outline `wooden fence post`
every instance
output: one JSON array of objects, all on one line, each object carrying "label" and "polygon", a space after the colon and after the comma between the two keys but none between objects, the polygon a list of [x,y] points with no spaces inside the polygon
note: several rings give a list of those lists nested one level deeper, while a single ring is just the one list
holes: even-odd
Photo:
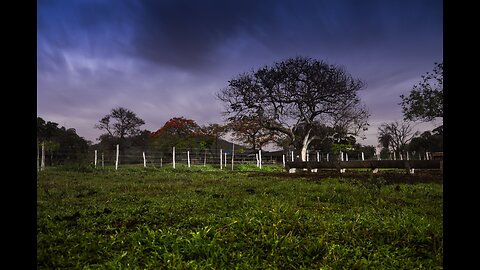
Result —
[{"label": "wooden fence post", "polygon": [[116,159],[115,166],[115,170],[118,170],[118,166],[119,154],[119,144],[117,144],[116,147]]},{"label": "wooden fence post", "polygon": [[143,160],[144,166],[146,169],[146,158],[144,150],[143,152]]},{"label": "wooden fence post", "polygon": [[261,150],[259,150],[259,166],[260,170],[262,167],[262,163]]},{"label": "wooden fence post", "polygon": [[231,167],[232,172],[234,168],[234,143],[232,143],[232,152]]},{"label": "wooden fence post", "polygon": [[220,169],[222,169],[222,164],[223,160],[222,149],[220,149]]},{"label": "wooden fence post", "polygon": [[42,172],[45,168],[45,146],[44,142],[42,142],[41,147],[41,164],[40,169]]}]

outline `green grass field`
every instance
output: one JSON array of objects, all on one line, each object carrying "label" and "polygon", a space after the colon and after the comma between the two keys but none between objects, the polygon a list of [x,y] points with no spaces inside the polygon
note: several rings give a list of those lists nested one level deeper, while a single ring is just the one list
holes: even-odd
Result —
[{"label": "green grass field", "polygon": [[[233,171],[199,167],[192,169],[159,169],[130,166],[120,167],[118,171],[109,168],[96,170],[89,168],[79,171],[50,168],[39,173],[37,179],[37,257],[38,269],[442,269],[443,259],[443,184],[387,184],[381,179],[360,180],[336,178],[317,179],[284,177],[267,173],[260,175],[247,172],[248,165]],[[261,171],[281,171],[281,168],[267,168]]]}]

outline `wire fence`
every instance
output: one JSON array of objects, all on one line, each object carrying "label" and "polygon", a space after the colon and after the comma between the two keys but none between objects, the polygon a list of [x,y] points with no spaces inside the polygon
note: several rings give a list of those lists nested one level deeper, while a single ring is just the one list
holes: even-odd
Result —
[{"label": "wire fence", "polygon": [[[42,144],[37,151],[37,166],[38,170],[42,170],[47,166],[59,165],[63,161],[60,157],[73,159],[88,163],[96,167],[115,166],[115,169],[123,165],[138,164],[147,167],[170,167],[175,168],[180,165],[189,167],[196,166],[212,166],[221,169],[231,168],[233,170],[236,165],[247,164],[253,164],[260,168],[264,165],[280,165],[285,166],[286,162],[301,161],[301,153],[297,150],[287,150],[270,152],[260,150],[256,151],[241,149],[214,149],[192,148],[179,148],[173,147],[166,151],[155,149],[148,149],[132,148],[122,149],[117,145],[114,149],[104,150],[90,149],[87,153],[83,153],[81,157],[77,157],[73,152],[64,152],[46,151]],[[380,160],[381,158],[377,155],[366,155],[362,152],[347,152],[333,153],[314,150],[309,150],[306,154],[306,161],[338,161],[361,160]],[[420,153],[411,153],[407,152],[403,154],[392,153],[387,159],[394,160],[428,160],[433,159],[432,154],[428,152]]]}]

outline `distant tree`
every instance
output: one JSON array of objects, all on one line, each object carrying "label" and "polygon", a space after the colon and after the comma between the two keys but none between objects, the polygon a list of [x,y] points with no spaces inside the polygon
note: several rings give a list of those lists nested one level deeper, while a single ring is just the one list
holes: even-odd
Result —
[{"label": "distant tree", "polygon": [[425,131],[419,136],[412,139],[408,146],[408,150],[414,154],[418,153],[431,152],[438,152],[443,151],[443,127],[439,127],[431,131]]},{"label": "distant tree", "polygon": [[244,117],[239,119],[235,121],[231,121],[228,125],[229,129],[232,131],[232,135],[234,139],[247,145],[251,147],[252,150],[263,149],[261,148],[271,142],[275,141],[276,137],[278,136],[275,131],[269,130],[261,126],[261,120],[254,116],[251,117]]},{"label": "distant tree", "polygon": [[[351,135],[357,136],[367,128],[369,115],[365,107],[361,102],[357,92],[366,86],[364,82],[351,76],[342,67],[331,65],[321,61],[303,57],[297,57],[274,63],[271,67],[266,66],[250,73],[244,73],[229,81],[228,87],[222,90],[217,94],[218,98],[226,103],[226,109],[225,114],[230,121],[237,121],[243,118],[258,117],[263,128],[283,134],[289,141],[291,145],[296,145],[300,147],[302,160],[306,160],[306,151],[310,143],[316,139],[323,139],[313,133],[316,123],[320,122],[324,125],[332,127],[340,127]],[[297,131],[301,126],[302,132]]]},{"label": "distant tree", "polygon": [[163,135],[168,135],[180,137],[184,138],[198,135],[200,132],[200,126],[193,120],[182,117],[174,117],[169,120],[159,129],[151,134],[152,138],[156,138]]},{"label": "distant tree", "polygon": [[49,121],[47,122],[40,117],[37,117],[37,142],[40,144],[44,143],[45,150],[46,152],[47,164],[52,165],[63,164],[75,162],[81,162],[85,160],[88,150],[88,141],[76,134],[76,130],[72,128],[67,129],[64,127],[58,127],[58,123]]},{"label": "distant tree", "polygon": [[352,156],[357,155],[355,156],[361,157],[361,153],[363,152],[364,154],[364,158],[367,159],[373,159],[376,153],[376,149],[374,146],[370,145],[362,145],[357,143],[354,148],[356,149],[352,152]]},{"label": "distant tree", "polygon": [[394,152],[398,154],[406,152],[408,143],[419,133],[413,131],[412,125],[408,122],[401,122],[396,121],[389,123],[385,123],[379,126],[378,131],[378,142],[386,149],[390,149]]},{"label": "distant tree", "polygon": [[205,147],[210,148],[213,144],[215,153],[219,152],[218,151],[218,141],[228,130],[228,126],[215,123],[212,123],[201,127],[202,132],[205,136],[205,144],[204,142]]},{"label": "distant tree", "polygon": [[418,84],[414,85],[408,96],[402,95],[400,96],[402,100],[400,104],[404,115],[404,120],[415,121],[424,121],[428,122],[433,120],[436,118],[443,118],[443,63],[436,63],[432,73],[427,72],[426,74],[421,76],[422,80]]},{"label": "distant tree", "polygon": [[104,116],[94,127],[98,129],[107,131],[106,135],[108,135],[114,138],[118,138],[120,143],[124,142],[126,138],[128,138],[139,135],[142,131],[138,128],[146,123],[138,117],[137,117],[135,113],[125,108],[121,107],[113,108],[110,113]]},{"label": "distant tree", "polygon": [[188,148],[196,148],[199,144],[199,139],[203,134],[199,125],[193,120],[182,117],[174,117],[169,120],[160,128],[156,131],[151,133],[150,137],[153,139],[154,146],[164,151],[168,151],[173,146],[177,147]]}]

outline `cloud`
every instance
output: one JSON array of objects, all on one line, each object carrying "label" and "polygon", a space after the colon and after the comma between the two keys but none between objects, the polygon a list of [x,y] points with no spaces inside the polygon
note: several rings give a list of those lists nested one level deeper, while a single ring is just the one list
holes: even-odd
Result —
[{"label": "cloud", "polygon": [[173,116],[184,116],[195,120],[201,124],[208,122],[222,122],[222,104],[214,96],[215,92],[226,86],[229,79],[241,73],[291,57],[299,55],[325,60],[329,63],[344,66],[349,73],[367,82],[367,89],[360,94],[372,113],[372,122],[401,118],[399,95],[410,88],[424,72],[431,70],[435,61],[442,61],[443,48],[442,41],[442,1],[331,1],[311,0],[297,1],[281,0],[245,1],[127,0],[54,0],[50,1],[40,0],[37,6],[37,96],[38,114],[49,120],[75,127],[80,134],[97,134],[93,125],[113,107],[123,106],[132,110],[148,124],[144,128],[156,130]]}]

